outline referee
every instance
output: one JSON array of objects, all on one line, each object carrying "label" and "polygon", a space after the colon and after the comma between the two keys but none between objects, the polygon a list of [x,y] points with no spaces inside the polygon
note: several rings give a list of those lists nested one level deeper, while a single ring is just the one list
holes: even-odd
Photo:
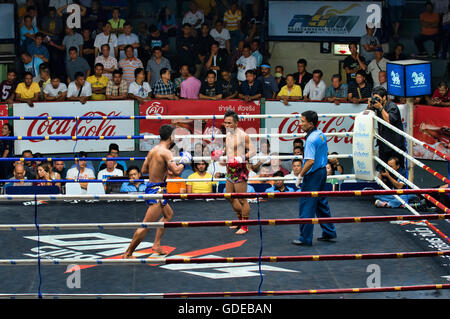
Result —
[{"label": "referee", "polygon": [[[328,159],[328,151],[326,138],[322,131],[317,129],[318,121],[318,116],[316,112],[312,111],[306,111],[301,114],[301,128],[307,133],[306,138],[303,162],[303,166],[296,183],[298,188],[303,179],[301,190],[306,192],[317,191],[324,191],[327,177],[326,166]],[[314,218],[316,215],[318,218],[331,217],[330,210],[327,197],[301,197],[299,201],[299,218]],[[294,245],[303,245],[312,246],[312,241],[314,224],[300,224],[300,237],[292,242]],[[317,240],[324,241],[333,242],[337,235],[333,224],[320,224],[323,232],[321,237]]]}]

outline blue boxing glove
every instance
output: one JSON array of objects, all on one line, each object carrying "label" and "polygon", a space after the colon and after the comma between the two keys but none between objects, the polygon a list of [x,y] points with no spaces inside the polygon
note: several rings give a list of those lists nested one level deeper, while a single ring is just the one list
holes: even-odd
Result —
[{"label": "blue boxing glove", "polygon": [[180,155],[179,164],[181,164],[186,165],[191,163],[192,161],[192,155],[188,152],[181,152]]}]

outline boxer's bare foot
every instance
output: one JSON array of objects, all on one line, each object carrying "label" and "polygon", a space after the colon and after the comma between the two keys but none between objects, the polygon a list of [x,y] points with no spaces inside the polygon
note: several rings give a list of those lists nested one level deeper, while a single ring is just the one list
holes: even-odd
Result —
[{"label": "boxer's bare foot", "polygon": [[163,250],[161,246],[157,246],[153,245],[152,248],[153,253],[160,255],[165,255],[169,254],[167,252]]},{"label": "boxer's bare foot", "polygon": [[132,255],[126,254],[128,253],[124,253],[122,256],[122,259],[135,259],[136,257],[131,254]]}]

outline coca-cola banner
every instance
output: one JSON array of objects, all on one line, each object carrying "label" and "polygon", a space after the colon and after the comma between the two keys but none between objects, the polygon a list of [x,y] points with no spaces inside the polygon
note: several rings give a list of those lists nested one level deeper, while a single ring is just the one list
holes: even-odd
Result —
[{"label": "coca-cola banner", "polygon": [[[170,100],[152,100],[140,105],[140,115],[219,115],[221,119],[211,120],[193,120],[189,119],[177,120],[140,120],[140,134],[149,135],[159,135],[159,127],[164,124],[171,124],[176,126],[175,135],[206,134],[221,134],[221,127],[223,123],[222,115],[229,109],[233,110],[240,115],[253,114],[260,114],[260,106],[258,101],[248,102],[240,100],[220,100],[216,101],[208,100],[180,100],[176,101]],[[259,132],[260,124],[260,119],[246,119],[240,120],[238,126],[250,134],[254,134]],[[188,139],[184,138],[176,141],[178,147],[189,151],[194,150],[194,145],[200,142],[204,145],[210,144],[211,140],[207,138],[200,140]],[[155,144],[159,143],[159,139],[140,140],[140,151],[149,151]],[[221,139],[215,139],[215,143],[222,143]]]},{"label": "coca-cola banner", "polygon": [[[326,114],[335,113],[337,116],[324,118],[319,117],[319,121],[318,128],[325,133],[344,132],[353,132],[354,119],[350,117],[339,116],[339,114],[349,113],[356,114],[361,112],[367,108],[367,104],[342,103],[338,105],[333,103],[317,102],[307,103],[309,102],[289,102],[288,107],[279,101],[266,101],[266,114],[300,114],[307,110],[312,110],[320,114]],[[292,118],[270,118],[266,120],[266,133],[305,133],[301,130],[300,119]],[[332,136],[327,139],[329,152],[337,152],[340,154],[352,154],[352,137],[334,137]],[[281,138],[277,139],[271,138],[271,150],[283,153],[292,153],[292,143],[295,138]],[[405,105],[398,105],[401,114],[405,132],[409,131],[407,123],[408,115],[408,107]]]},{"label": "coca-cola banner", "polygon": [[[6,104],[0,104],[0,116],[8,116],[8,105]],[[8,122],[9,121],[1,120],[0,123],[1,128],[3,125],[4,124]]]},{"label": "coca-cola banner", "polygon": [[[433,147],[446,155],[450,156],[450,108],[416,105],[414,112],[414,137]],[[414,145],[413,151],[414,153],[414,157],[424,159],[438,160],[445,161],[442,158],[418,145]]]},{"label": "coca-cola banner", "polygon": [[[134,135],[134,120],[35,120],[31,121],[25,120],[14,120],[14,136],[105,136]],[[14,104],[13,112],[15,116],[134,116],[134,100],[125,100],[123,101],[90,101],[85,104],[78,102],[64,102],[34,103],[34,107],[29,107],[26,103]],[[109,144],[114,143],[118,144],[120,151],[134,151],[134,140],[21,140],[15,142],[15,150],[16,154],[21,154],[23,150],[30,150],[34,153],[39,152],[43,154],[66,153],[75,153],[80,151],[91,152],[107,152]]]}]

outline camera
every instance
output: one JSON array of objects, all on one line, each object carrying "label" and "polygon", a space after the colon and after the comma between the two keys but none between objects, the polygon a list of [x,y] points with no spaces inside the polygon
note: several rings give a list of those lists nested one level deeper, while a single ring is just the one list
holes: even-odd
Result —
[{"label": "camera", "polygon": [[377,102],[381,103],[382,101],[379,97],[375,97],[371,99],[370,102],[370,107],[373,108],[374,108],[374,106]]}]

